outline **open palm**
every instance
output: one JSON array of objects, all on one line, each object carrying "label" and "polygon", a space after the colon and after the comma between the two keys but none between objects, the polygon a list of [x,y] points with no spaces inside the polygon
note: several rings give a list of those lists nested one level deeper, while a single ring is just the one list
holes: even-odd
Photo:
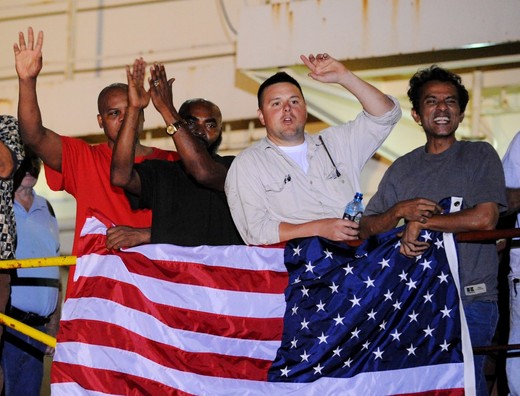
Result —
[{"label": "open palm", "polygon": [[22,32],[19,33],[19,42],[14,44],[13,49],[14,49],[16,70],[19,78],[24,79],[37,77],[42,68],[42,56],[43,36],[43,32],[39,31],[36,43],[34,43],[34,34],[31,26],[28,30],[27,43]]}]

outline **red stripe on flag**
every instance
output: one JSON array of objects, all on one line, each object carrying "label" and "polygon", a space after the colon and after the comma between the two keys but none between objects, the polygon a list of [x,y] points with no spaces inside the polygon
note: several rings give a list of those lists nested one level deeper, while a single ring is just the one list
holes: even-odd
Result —
[{"label": "red stripe on flag", "polygon": [[135,286],[123,283],[110,279],[97,277],[87,278],[83,277],[77,282],[77,286],[69,298],[92,297],[109,300],[153,316],[170,327],[202,333],[234,338],[274,341],[281,340],[283,328],[283,318],[257,318],[223,315],[185,309],[152,302]]},{"label": "red stripe on flag", "polygon": [[115,255],[124,257],[125,264],[130,272],[145,276],[166,280],[176,283],[211,287],[216,289],[266,293],[278,293],[283,294],[288,282],[288,277],[286,272],[283,273],[271,271],[251,270],[232,268],[220,266],[212,266],[191,262],[187,262],[156,260],[151,260],[141,254],[128,252],[122,253],[119,252]]},{"label": "red stripe on flag", "polygon": [[[54,362],[52,366],[54,379],[53,384],[65,384],[69,382],[76,383],[85,389],[110,394],[120,394],[124,390],[124,394],[131,396],[154,395],[191,396],[191,394],[170,387],[158,382],[148,379],[128,374],[123,375],[119,372],[115,371],[90,368],[79,365],[58,362]],[[73,376],[69,375],[73,372]]]},{"label": "red stripe on flag", "polygon": [[[123,350],[128,350],[163,366],[186,372],[225,378],[245,379],[261,381],[267,380],[267,374],[272,362],[268,360],[257,359],[244,356],[238,356],[222,355],[214,353],[197,353],[185,351],[170,345],[154,341],[119,326],[104,322],[85,320],[81,320],[81,326],[84,330],[83,335],[75,334],[71,331],[64,331],[60,343],[73,342],[80,342],[92,345],[106,346]],[[73,321],[63,323],[65,328],[79,325]]]},{"label": "red stripe on flag", "polygon": [[454,389],[450,389],[436,390],[423,392],[411,393],[401,393],[394,395],[389,395],[392,396],[462,396],[466,395],[464,389],[458,388],[452,388]]}]

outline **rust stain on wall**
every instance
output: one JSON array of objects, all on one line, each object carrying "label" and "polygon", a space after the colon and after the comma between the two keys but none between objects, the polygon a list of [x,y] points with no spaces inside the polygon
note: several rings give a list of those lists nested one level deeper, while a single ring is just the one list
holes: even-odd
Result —
[{"label": "rust stain on wall", "polygon": [[368,48],[370,39],[369,18],[369,0],[362,0],[362,40],[363,46],[364,48]]},{"label": "rust stain on wall", "polygon": [[281,4],[277,3],[278,4],[272,4],[271,7],[272,12],[271,13],[273,17],[273,21],[275,22],[279,22],[280,20],[281,8]]}]

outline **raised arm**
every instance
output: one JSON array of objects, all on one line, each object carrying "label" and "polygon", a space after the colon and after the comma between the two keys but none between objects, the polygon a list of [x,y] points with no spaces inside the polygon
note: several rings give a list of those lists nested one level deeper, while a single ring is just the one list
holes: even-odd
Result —
[{"label": "raised arm", "polygon": [[143,115],[143,109],[148,105],[150,98],[149,93],[144,88],[144,78],[146,67],[145,61],[141,58],[134,60],[133,68],[126,66],[126,71],[128,83],[128,105],[122,125],[114,144],[113,148],[110,177],[112,184],[116,186],[121,187],[135,195],[139,196],[141,191],[141,185],[140,178],[137,172],[134,168],[135,152],[138,136],[138,127],[140,119]]},{"label": "raised arm", "polygon": [[36,88],[37,78],[42,68],[42,58],[43,32],[39,32],[35,44],[33,29],[29,27],[26,41],[23,33],[19,32],[19,42],[14,44],[15,64],[19,82],[19,90],[18,113],[19,129],[23,140],[42,160],[46,165],[57,171],[61,171],[62,155],[61,136],[43,126],[41,114],[37,98]]},{"label": "raised arm", "polygon": [[329,55],[325,53],[324,54],[310,55],[307,57],[301,54],[300,58],[310,70],[309,76],[318,81],[326,83],[338,83],[354,95],[359,100],[365,111],[374,116],[381,116],[394,108],[394,103],[387,96],[374,86],[361,79],[349,70],[340,62]]},{"label": "raised arm", "polygon": [[[196,136],[199,132],[200,126],[196,124],[199,120],[185,119],[187,123],[181,126],[172,136],[174,142],[179,155],[186,171],[190,175],[200,184],[208,188],[220,191],[224,191],[224,184],[228,169],[222,164],[215,161],[211,156],[207,146]],[[168,80],[163,64],[156,64],[151,69],[150,88],[152,101],[154,105],[163,118],[167,126],[183,120],[175,108],[172,96],[172,85],[175,79]],[[221,118],[219,109],[219,116],[220,120],[212,120],[219,125],[211,126],[219,129],[217,133],[221,134]]]}]

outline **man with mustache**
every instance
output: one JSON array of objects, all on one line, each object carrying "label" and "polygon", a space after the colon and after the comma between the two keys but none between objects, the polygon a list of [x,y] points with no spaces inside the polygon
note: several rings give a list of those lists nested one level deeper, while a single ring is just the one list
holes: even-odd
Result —
[{"label": "man with mustache", "polygon": [[[408,95],[412,105],[412,117],[423,129],[426,135],[426,146],[418,148],[396,160],[385,173],[376,193],[368,204],[360,224],[360,237],[364,238],[393,229],[403,220],[406,225],[401,240],[400,250],[403,255],[416,259],[430,244],[419,236],[423,229],[452,233],[494,229],[498,220],[499,212],[507,207],[504,173],[499,156],[491,145],[485,142],[457,141],[455,133],[463,117],[470,96],[458,75],[434,65],[429,68],[418,71],[410,80]],[[460,288],[461,296],[473,346],[487,346],[491,343],[498,320],[497,291],[498,257],[495,243],[458,243]],[[484,369],[485,355],[474,355],[477,395],[488,395]],[[462,210],[444,215],[437,203],[447,197],[459,197],[463,199]]]},{"label": "man with mustache", "polygon": [[[124,188],[133,209],[152,209],[151,243],[168,243],[183,246],[243,244],[233,223],[223,189],[227,171],[234,157],[230,156],[222,157],[216,154],[222,138],[222,116],[219,108],[215,104],[204,99],[192,99],[183,103],[178,112],[173,105],[172,94],[173,79],[168,80],[163,65],[157,64],[151,68],[150,91],[146,91],[143,84],[146,64],[142,59],[137,59],[132,68],[126,68],[129,88],[129,104],[124,124],[117,138],[112,159],[111,176],[112,184]],[[150,98],[166,123],[166,133],[172,137],[181,159],[175,163],[161,160],[145,161],[134,166],[133,153],[136,140],[135,127],[139,113],[148,103]]]}]

